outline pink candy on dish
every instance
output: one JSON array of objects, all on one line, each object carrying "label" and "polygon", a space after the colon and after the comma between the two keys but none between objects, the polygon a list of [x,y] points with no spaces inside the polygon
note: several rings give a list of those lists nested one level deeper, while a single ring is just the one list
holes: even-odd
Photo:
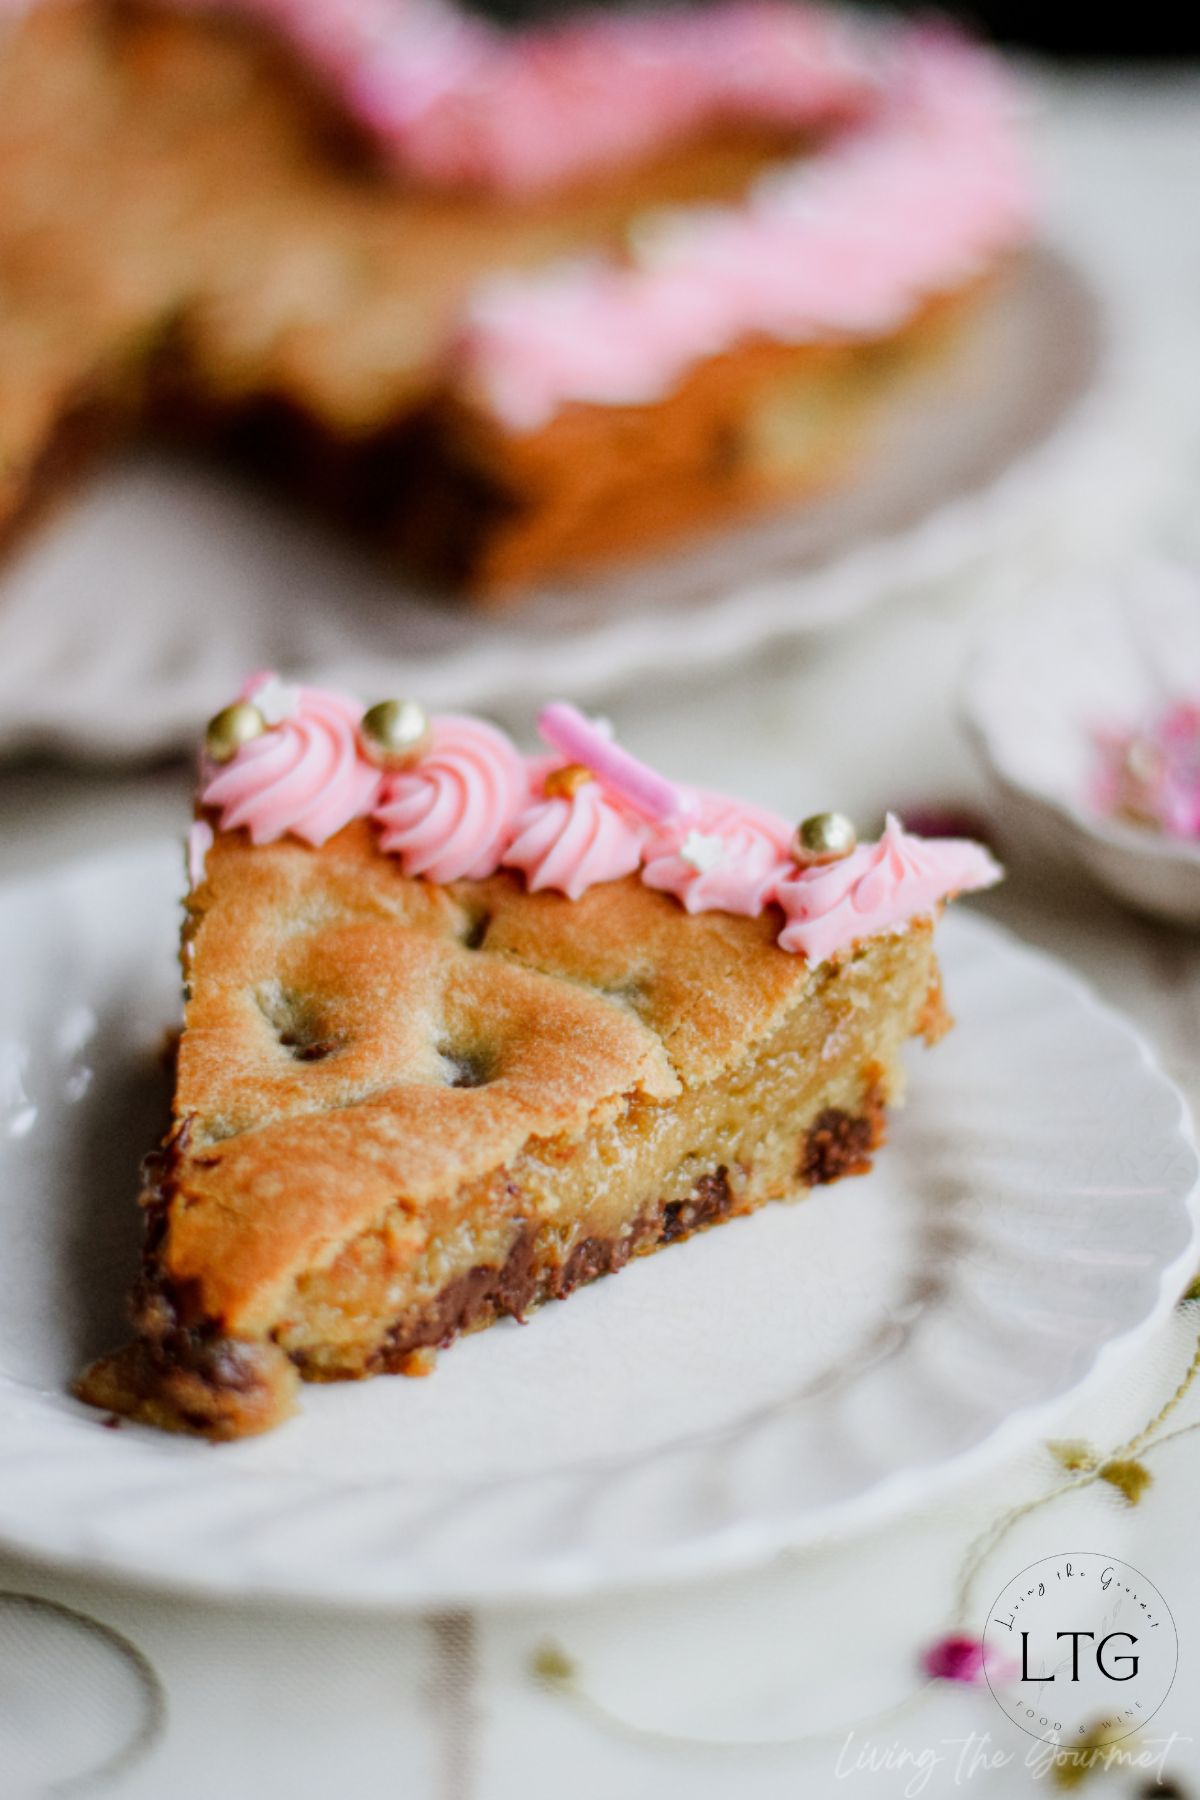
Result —
[{"label": "pink candy on dish", "polygon": [[930,914],[950,896],[991,886],[1002,877],[1000,867],[983,847],[967,840],[924,840],[908,834],[894,815],[888,815],[885,831],[877,843],[861,845],[847,857],[829,865],[800,870],[777,885],[773,896],[785,913],[786,923],[778,938],[779,947],[818,963],[869,935],[907,924],[911,919]]},{"label": "pink candy on dish", "polygon": [[1100,812],[1183,840],[1200,841],[1200,703],[1176,699],[1139,731],[1105,731],[1095,733],[1101,761],[1095,785],[1095,800]]},{"label": "pink candy on dish", "polygon": [[504,732],[482,720],[466,716],[442,715],[433,717],[433,746],[414,768],[387,776],[374,813],[381,848],[399,857],[404,873],[438,882],[483,878],[496,872],[515,820],[530,798],[530,779],[526,762]]},{"label": "pink candy on dish", "polygon": [[600,780],[586,780],[571,796],[543,794],[516,819],[513,839],[503,858],[503,865],[523,872],[530,891],[555,889],[574,901],[595,884],[621,879],[640,867],[644,827],[609,796]]},{"label": "pink candy on dish", "polygon": [[650,834],[645,845],[643,879],[647,886],[670,893],[691,913],[719,910],[752,916],[759,914],[791,867],[792,827],[778,815],[714,793],[697,794],[692,813],[665,821]]},{"label": "pink candy on dish", "polygon": [[241,696],[256,704],[261,696],[268,729],[260,736],[242,745],[228,764],[203,766],[200,801],[218,814],[221,831],[245,829],[254,844],[265,844],[289,834],[317,847],[350,822],[369,813],[380,787],[381,774],[361,757],[357,732],[363,709],[359,702],[338,692],[308,687],[290,688],[265,672],[249,679]]}]

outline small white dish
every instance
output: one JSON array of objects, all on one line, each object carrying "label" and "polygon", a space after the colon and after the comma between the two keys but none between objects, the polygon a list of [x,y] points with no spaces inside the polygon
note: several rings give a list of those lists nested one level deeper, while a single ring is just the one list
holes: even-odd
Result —
[{"label": "small white dish", "polygon": [[1200,700],[1200,573],[1147,558],[1114,576],[1041,591],[990,621],[970,659],[963,691],[963,720],[1004,798],[1011,823],[1053,852],[1067,852],[1117,898],[1141,910],[1185,925],[1200,925],[1200,845],[1105,816],[1093,799],[1100,755],[1095,732],[1106,729],[1135,730],[1174,700]]},{"label": "small white dish", "polygon": [[830,1532],[880,1523],[1051,1429],[1062,1405],[1087,1377],[1103,1380],[1171,1307],[1195,1266],[1197,1160],[1182,1102],[1133,1030],[1070,975],[962,907],[945,919],[940,938],[948,995],[959,1022],[947,1047],[914,1047],[911,1092],[873,1173],[699,1236],[542,1310],[525,1329],[506,1324],[455,1345],[429,1381],[390,1379],[305,1389],[300,1415],[269,1436],[222,1447],[104,1421],[68,1392],[80,1363],[121,1338],[124,1293],[137,1262],[136,1163],[160,1127],[165,1091],[154,1053],[178,1008],[175,939],[180,855],[157,844],[58,870],[0,892],[0,941],[20,947],[0,987],[0,1544],[44,1559],[209,1594],[266,1594],[364,1605],[429,1607],[488,1599],[520,1600],[729,1570]]}]

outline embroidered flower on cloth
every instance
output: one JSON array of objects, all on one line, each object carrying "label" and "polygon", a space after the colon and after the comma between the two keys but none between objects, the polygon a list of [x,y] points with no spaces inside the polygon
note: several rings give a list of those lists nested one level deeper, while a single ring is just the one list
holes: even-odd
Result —
[{"label": "embroidered flower on cloth", "polygon": [[924,1651],[921,1658],[921,1665],[925,1673],[933,1679],[975,1685],[984,1679],[983,1647],[979,1640],[963,1634],[951,1633],[937,1640]]}]

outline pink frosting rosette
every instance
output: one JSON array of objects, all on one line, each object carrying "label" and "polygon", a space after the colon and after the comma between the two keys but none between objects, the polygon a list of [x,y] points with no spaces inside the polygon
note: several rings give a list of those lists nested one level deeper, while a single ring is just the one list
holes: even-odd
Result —
[{"label": "pink frosting rosette", "polygon": [[[567,702],[554,702],[539,712],[538,731],[557,754],[548,768],[541,758],[529,762],[536,798],[516,821],[512,842],[504,858],[505,866],[522,869],[531,892],[551,887],[576,900],[593,885],[622,878],[640,868],[643,844],[651,823],[685,811],[690,803],[682,791],[615,743],[608,726],[589,719]],[[554,773],[567,768],[583,778],[565,791],[555,790]]]},{"label": "pink frosting rosette", "polygon": [[876,843],[863,845],[837,863],[801,870],[776,885],[774,898],[783,909],[787,921],[777,940],[781,948],[817,963],[873,933],[900,926],[914,918],[930,914],[946,899],[958,893],[989,887],[1001,878],[1001,869],[981,845],[962,839],[922,839],[905,832],[899,820],[889,813],[884,833]]},{"label": "pink frosting rosette", "polygon": [[516,819],[513,838],[503,858],[504,866],[523,871],[530,891],[555,889],[575,901],[593,885],[618,879],[639,869],[645,827],[611,798],[597,779],[590,779],[569,796],[542,794]]},{"label": "pink frosting rosette", "polygon": [[387,776],[374,815],[382,850],[399,856],[405,875],[426,877],[435,882],[484,878],[497,870],[515,818],[529,800],[530,784],[525,761],[505,733],[482,720],[460,715],[434,716],[432,748],[414,768]]},{"label": "pink frosting rosette", "polygon": [[759,914],[772,896],[776,884],[788,874],[792,825],[775,814],[716,793],[704,792],[695,796],[693,812],[664,821],[653,830],[645,845],[643,880],[649,887],[670,893],[691,913],[719,910],[752,916]]},{"label": "pink frosting rosette", "polygon": [[240,696],[256,704],[261,696],[268,730],[241,746],[228,764],[202,766],[200,802],[218,813],[221,831],[245,829],[256,846],[289,834],[318,847],[353,819],[369,814],[380,785],[380,772],[362,758],[357,732],[363,709],[359,701],[338,692],[308,687],[288,688],[272,675],[252,676]]}]

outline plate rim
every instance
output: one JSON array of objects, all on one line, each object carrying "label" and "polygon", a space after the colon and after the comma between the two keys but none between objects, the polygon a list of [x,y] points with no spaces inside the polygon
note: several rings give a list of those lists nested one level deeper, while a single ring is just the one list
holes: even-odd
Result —
[{"label": "plate rim", "polygon": [[[531,1607],[553,1601],[652,1590],[757,1568],[790,1551],[850,1538],[885,1525],[907,1510],[943,1499],[1021,1449],[1059,1415],[1109,1378],[1169,1316],[1194,1272],[1200,1233],[1200,1157],[1188,1099],[1164,1069],[1141,1026],[1097,993],[1091,982],[1055,955],[1030,944],[985,914],[964,912],[948,921],[951,932],[1036,966],[1092,1015],[1099,1014],[1120,1032],[1145,1073],[1172,1102],[1172,1143],[1189,1153],[1191,1187],[1175,1195],[1174,1206],[1188,1230],[1177,1255],[1159,1268],[1153,1303],[1139,1320],[1097,1346],[1082,1374],[1058,1393],[1017,1406],[967,1449],[893,1470],[849,1497],[797,1512],[779,1512],[693,1531],[675,1543],[630,1552],[588,1545],[532,1565],[524,1561],[482,1583],[475,1563],[469,1581],[420,1578],[419,1565],[391,1562],[386,1584],[372,1589],[335,1577],[297,1585],[293,1568],[261,1569],[257,1574],[215,1569],[209,1550],[198,1568],[186,1567],[186,1541],[160,1539],[147,1562],[133,1563],[122,1545],[103,1545],[81,1523],[65,1546],[58,1514],[47,1529],[12,1524],[0,1496],[0,1550],[39,1566],[107,1579],[147,1591],[208,1599],[375,1613],[411,1614],[465,1606]],[[62,879],[159,860],[163,868],[174,843],[156,835],[88,856],[51,864],[0,883],[0,907]],[[9,1414],[0,1385],[0,1429]]]}]

